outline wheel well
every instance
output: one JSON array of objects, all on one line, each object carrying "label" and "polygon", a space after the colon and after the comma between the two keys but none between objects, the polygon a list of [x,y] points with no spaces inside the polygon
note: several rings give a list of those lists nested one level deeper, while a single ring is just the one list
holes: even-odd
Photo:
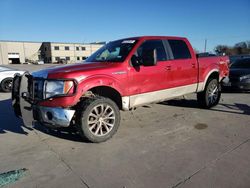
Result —
[{"label": "wheel well", "polygon": [[218,80],[219,82],[219,72],[215,71],[213,72],[208,76],[206,78],[204,81],[204,83],[202,87],[202,91],[201,89],[202,92],[205,88],[209,80],[213,78]]},{"label": "wheel well", "polygon": [[218,72],[214,72],[211,74],[210,75],[208,78],[209,79],[214,78],[218,80],[219,80],[219,73]]},{"label": "wheel well", "polygon": [[4,83],[2,82],[7,80],[9,79],[10,81],[10,79],[13,80],[13,78],[11,77],[7,77],[5,78],[1,80],[0,79],[0,84]]},{"label": "wheel well", "polygon": [[7,78],[3,78],[0,82],[1,82],[8,79],[12,79],[13,81],[13,78],[11,77],[5,77]]},{"label": "wheel well", "polygon": [[108,98],[109,98],[115,102],[119,108],[120,109],[122,109],[122,99],[120,93],[116,90],[110,87],[104,86],[100,86],[93,88],[88,91],[90,91],[94,94]]}]

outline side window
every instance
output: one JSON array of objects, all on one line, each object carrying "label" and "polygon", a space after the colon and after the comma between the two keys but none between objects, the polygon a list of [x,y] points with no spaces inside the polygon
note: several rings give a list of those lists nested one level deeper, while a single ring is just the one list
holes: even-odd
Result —
[{"label": "side window", "polygon": [[191,55],[187,45],[184,41],[180,40],[168,40],[170,46],[174,57],[174,59],[190,59],[191,57]]},{"label": "side window", "polygon": [[142,55],[142,51],[146,49],[156,49],[157,55],[157,61],[166,61],[167,59],[166,53],[165,49],[161,40],[147,40],[149,41],[145,41],[137,50],[137,53],[139,57]]}]

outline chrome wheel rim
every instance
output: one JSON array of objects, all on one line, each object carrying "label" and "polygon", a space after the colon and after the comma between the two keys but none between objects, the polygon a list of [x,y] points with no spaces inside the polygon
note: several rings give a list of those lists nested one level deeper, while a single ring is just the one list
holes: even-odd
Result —
[{"label": "chrome wheel rim", "polygon": [[103,136],[108,134],[113,128],[115,124],[115,113],[113,109],[110,105],[106,104],[101,104],[96,106],[91,110],[87,121],[88,127],[91,133],[96,136]]},{"label": "chrome wheel rim", "polygon": [[214,104],[218,98],[219,92],[218,85],[214,83],[209,87],[208,92],[208,103],[210,104]]}]

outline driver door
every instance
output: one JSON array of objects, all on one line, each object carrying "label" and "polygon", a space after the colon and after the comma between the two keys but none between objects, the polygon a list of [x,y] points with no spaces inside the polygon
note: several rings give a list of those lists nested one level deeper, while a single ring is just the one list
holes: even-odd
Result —
[{"label": "driver door", "polygon": [[129,81],[130,85],[129,89],[129,93],[131,97],[131,102],[132,106],[137,106],[141,104],[152,102],[155,100],[155,97],[158,97],[156,92],[162,90],[166,89],[167,85],[166,84],[166,69],[167,65],[169,62],[167,60],[167,56],[162,40],[147,40],[141,44],[138,48],[135,54],[138,58],[139,60],[143,50],[152,49],[156,49],[157,55],[157,64],[153,66],[144,66],[142,61],[142,65],[138,66],[133,66],[129,67]]}]

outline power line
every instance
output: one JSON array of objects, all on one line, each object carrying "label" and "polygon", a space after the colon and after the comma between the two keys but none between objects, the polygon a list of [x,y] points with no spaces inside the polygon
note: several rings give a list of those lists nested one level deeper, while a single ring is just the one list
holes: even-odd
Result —
[{"label": "power line", "polygon": [[250,41],[250,36],[244,35],[240,36],[221,36],[209,37],[198,38],[194,38],[190,37],[189,39],[193,41],[203,41],[204,39],[205,38],[205,40],[209,40],[222,39],[230,39],[234,38],[232,39],[243,38],[249,38],[248,41],[249,39]]}]

